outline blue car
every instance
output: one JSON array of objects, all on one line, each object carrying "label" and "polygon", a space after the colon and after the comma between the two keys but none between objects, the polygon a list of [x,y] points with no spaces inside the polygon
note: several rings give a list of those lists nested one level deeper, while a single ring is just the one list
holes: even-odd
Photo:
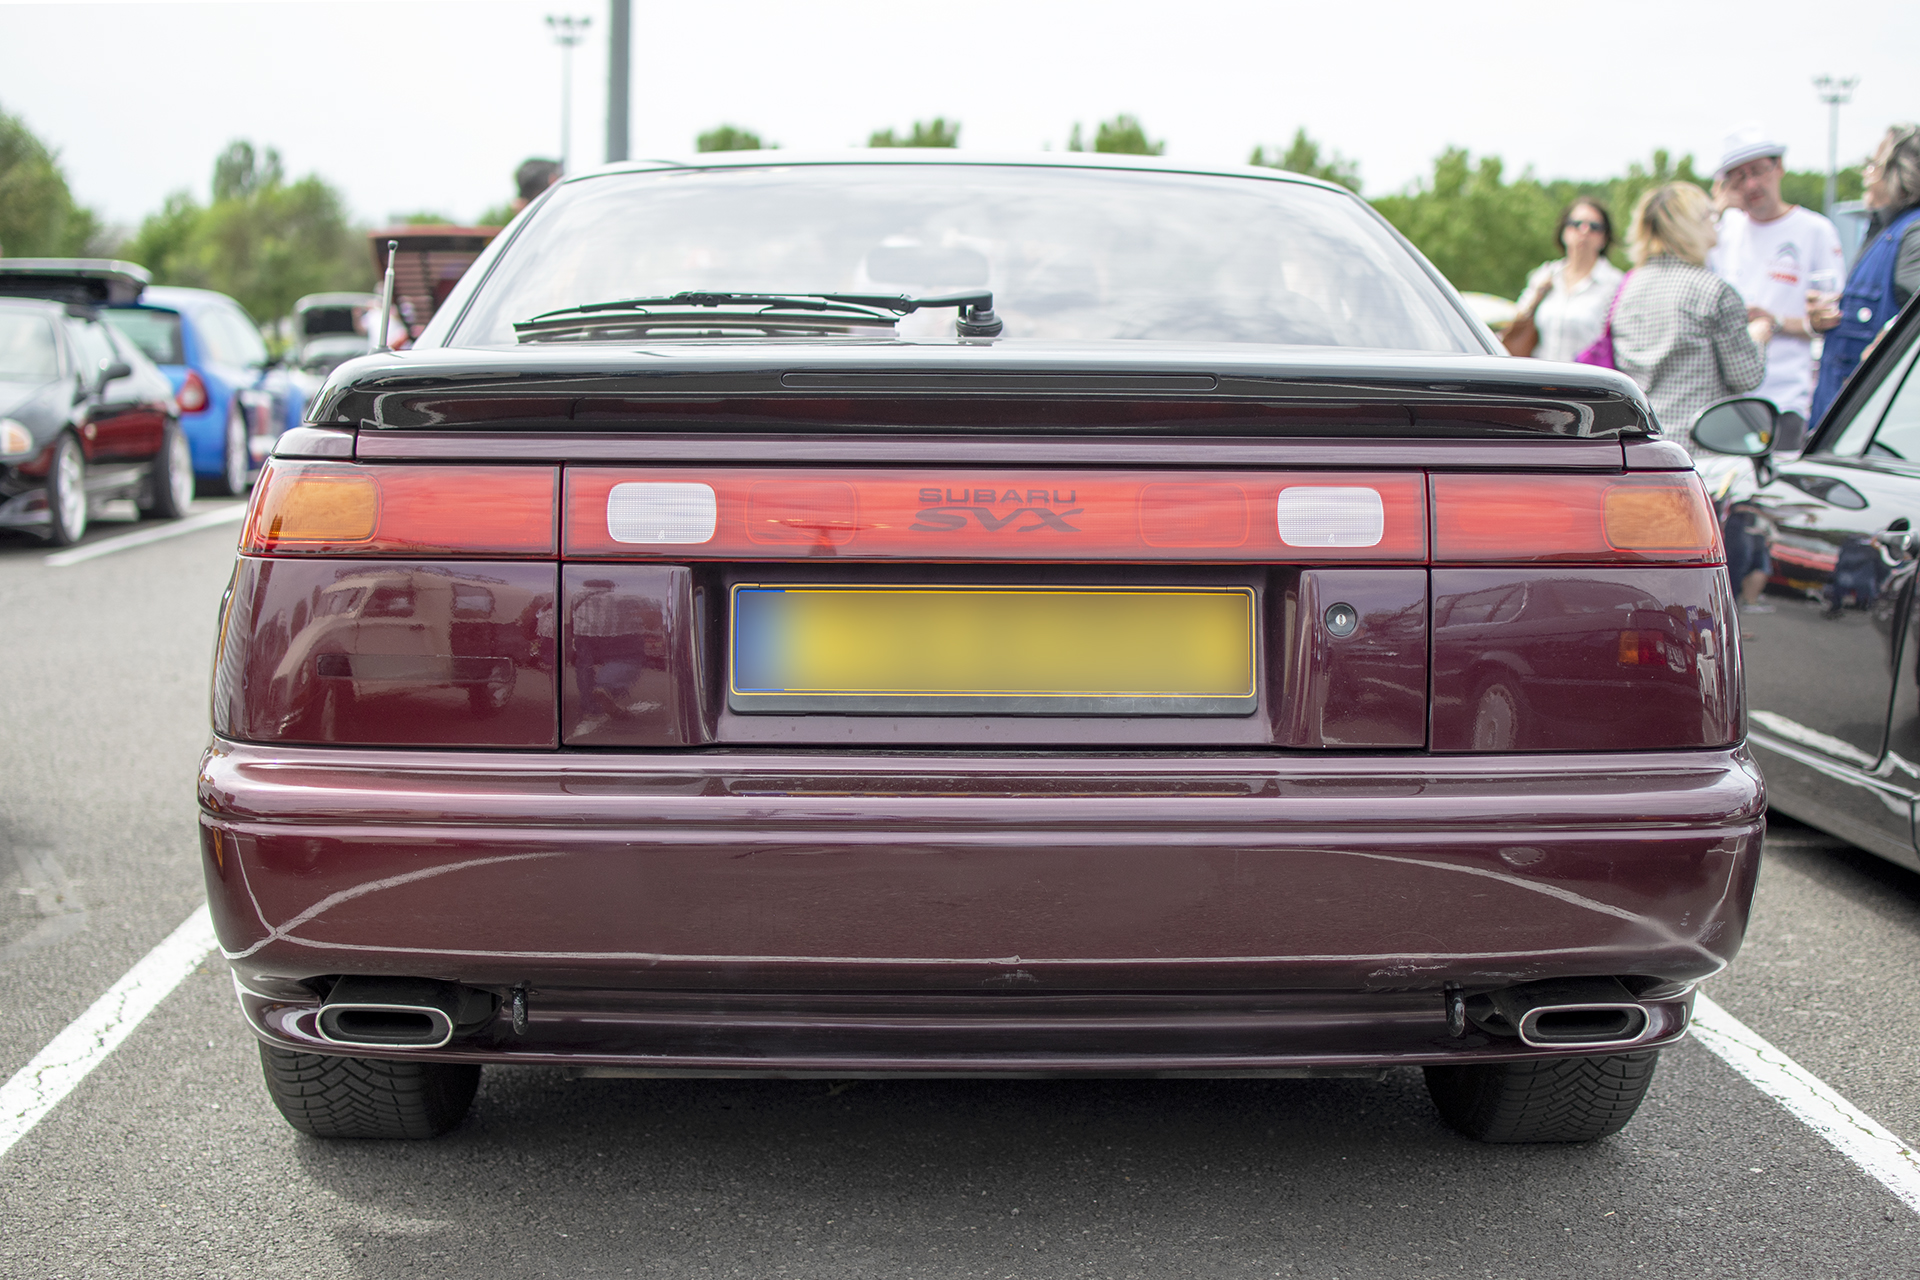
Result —
[{"label": "blue car", "polygon": [[240,496],[247,491],[258,468],[281,431],[283,415],[275,412],[276,373],[256,323],[234,299],[217,292],[195,288],[156,286],[147,288],[137,302],[105,308],[103,318],[140,347],[172,382],[196,477],[204,491]]}]

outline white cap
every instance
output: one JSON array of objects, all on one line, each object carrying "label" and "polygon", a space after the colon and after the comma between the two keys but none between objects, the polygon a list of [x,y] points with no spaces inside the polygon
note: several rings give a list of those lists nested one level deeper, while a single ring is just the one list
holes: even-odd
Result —
[{"label": "white cap", "polygon": [[1714,172],[1714,177],[1723,177],[1728,171],[1755,159],[1771,156],[1783,157],[1786,149],[1784,144],[1773,140],[1772,135],[1758,124],[1742,126],[1725,136],[1719,162]]}]

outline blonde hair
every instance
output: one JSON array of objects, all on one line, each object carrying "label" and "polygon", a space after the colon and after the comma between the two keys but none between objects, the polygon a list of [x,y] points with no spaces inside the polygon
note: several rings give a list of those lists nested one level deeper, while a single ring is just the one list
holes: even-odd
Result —
[{"label": "blonde hair", "polygon": [[1709,218],[1711,203],[1706,193],[1692,183],[1672,182],[1644,193],[1635,206],[1630,234],[1631,256],[1636,265],[1658,255],[1671,255],[1703,267],[1714,240]]}]

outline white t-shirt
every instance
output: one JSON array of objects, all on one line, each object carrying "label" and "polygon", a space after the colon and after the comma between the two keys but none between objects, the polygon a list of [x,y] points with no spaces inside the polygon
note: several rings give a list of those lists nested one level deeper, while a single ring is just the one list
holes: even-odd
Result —
[{"label": "white t-shirt", "polygon": [[[1719,242],[1709,255],[1707,267],[1734,286],[1749,306],[1763,307],[1781,320],[1805,317],[1809,272],[1824,268],[1835,273],[1836,282],[1845,279],[1844,255],[1837,231],[1828,219],[1803,207],[1791,206],[1785,214],[1769,222],[1754,221],[1743,210],[1729,209],[1721,215],[1718,225]],[[1810,339],[1776,332],[1767,349],[1765,378],[1754,394],[1772,401],[1781,411],[1808,414],[1812,389],[1812,360]]]},{"label": "white t-shirt", "polygon": [[1546,263],[1532,271],[1520,296],[1521,305],[1543,288],[1548,289],[1535,308],[1534,316],[1538,337],[1534,358],[1569,362],[1598,339],[1605,329],[1607,315],[1623,273],[1604,258],[1598,260],[1586,279],[1569,289],[1562,278],[1566,260]]}]

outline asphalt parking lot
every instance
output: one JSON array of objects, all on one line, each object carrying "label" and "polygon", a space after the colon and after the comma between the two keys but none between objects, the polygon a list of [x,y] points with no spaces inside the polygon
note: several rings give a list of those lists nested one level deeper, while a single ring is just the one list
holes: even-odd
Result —
[{"label": "asphalt parking lot", "polygon": [[[427,1144],[319,1143],[292,1132],[268,1103],[217,952],[199,962],[0,1159],[0,1275],[48,1277],[866,1276],[1900,1276],[1920,1270],[1920,1213],[1697,1040],[1669,1051],[1640,1117],[1616,1139],[1569,1148],[1480,1147],[1440,1126],[1413,1071],[1375,1081],[577,1081],[544,1069],[489,1070],[470,1120],[446,1140]],[[0,617],[9,731],[1,742],[0,1078],[14,1076],[195,911],[202,898],[192,803],[216,606],[231,563],[234,522],[208,503],[209,523],[183,535],[49,564],[45,547],[0,534]],[[1706,989],[1725,1010],[1895,1135],[1919,1135],[1920,878],[1783,819],[1772,826],[1753,927],[1738,963]],[[156,526],[106,523],[82,551]]]}]

